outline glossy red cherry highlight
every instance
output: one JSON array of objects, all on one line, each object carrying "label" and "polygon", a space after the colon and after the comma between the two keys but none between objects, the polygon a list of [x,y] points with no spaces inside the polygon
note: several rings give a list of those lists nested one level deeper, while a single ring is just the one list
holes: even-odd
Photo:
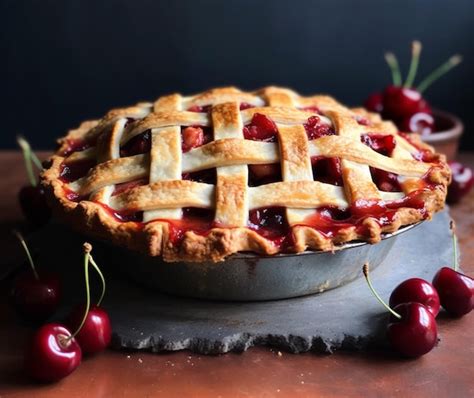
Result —
[{"label": "glossy red cherry highlight", "polygon": [[363,265],[363,273],[366,279],[369,288],[380,303],[391,313],[391,317],[387,327],[387,337],[392,347],[405,357],[418,357],[427,353],[433,349],[437,342],[437,327],[435,318],[429,310],[422,304],[414,302],[403,303],[398,305],[393,309],[388,306],[377,293],[373,287],[369,275],[369,267],[367,263]]},{"label": "glossy red cherry highlight", "polygon": [[[92,257],[91,253],[92,247],[89,243],[84,243],[84,252],[85,256],[84,261],[86,292],[86,303],[75,308],[69,317],[68,325],[75,331],[74,336],[79,343],[84,353],[90,354],[94,354],[104,350],[110,344],[111,338],[111,325],[109,317],[107,313],[100,305],[105,294],[105,279],[100,269]],[[88,270],[90,262],[100,277],[102,282],[102,293],[97,305],[90,306],[90,299],[89,276]]]},{"label": "glossy red cherry highlight", "polygon": [[25,354],[24,365],[27,372],[31,377],[38,381],[45,382],[52,382],[57,381],[67,376],[71,373],[79,366],[82,356],[81,348],[68,329],[59,324],[52,323],[43,325],[33,336],[27,349]]},{"label": "glossy red cherry highlight", "polygon": [[465,166],[458,162],[450,161],[448,163],[451,169],[452,175],[452,181],[448,188],[448,192],[447,201],[452,204],[458,203],[461,199],[469,193],[474,185],[474,176],[473,171],[469,167]]},{"label": "glossy red cherry highlight", "polygon": [[40,322],[45,320],[54,314],[58,307],[62,296],[61,282],[59,276],[51,272],[41,271],[37,271],[25,240],[19,232],[15,232],[26,253],[31,269],[21,274],[15,281],[10,294],[12,303],[14,307],[21,316],[31,321]]},{"label": "glossy red cherry highlight", "polygon": [[433,280],[433,285],[437,290],[440,297],[441,304],[446,311],[451,315],[456,317],[460,317],[470,312],[474,307],[474,280],[468,276],[458,272],[457,243],[454,228],[454,223],[452,220],[450,225],[453,237],[453,246],[454,268],[444,267],[438,271]]},{"label": "glossy red cherry highlight", "polygon": [[389,302],[390,307],[393,309],[400,304],[412,302],[416,302],[422,304],[431,312],[434,317],[438,315],[440,308],[440,299],[438,294],[432,284],[420,278],[411,278],[406,280],[397,286],[393,291],[390,297]]}]

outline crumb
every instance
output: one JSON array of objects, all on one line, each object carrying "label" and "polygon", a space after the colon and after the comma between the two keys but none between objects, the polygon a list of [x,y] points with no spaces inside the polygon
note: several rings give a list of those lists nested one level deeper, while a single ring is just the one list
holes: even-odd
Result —
[{"label": "crumb", "polygon": [[128,360],[129,359],[132,357],[129,355],[126,356]]},{"label": "crumb", "polygon": [[282,355],[283,355],[279,350],[277,354],[280,358]]},{"label": "crumb", "polygon": [[143,360],[140,358],[138,358],[138,362],[141,363],[143,363]]}]

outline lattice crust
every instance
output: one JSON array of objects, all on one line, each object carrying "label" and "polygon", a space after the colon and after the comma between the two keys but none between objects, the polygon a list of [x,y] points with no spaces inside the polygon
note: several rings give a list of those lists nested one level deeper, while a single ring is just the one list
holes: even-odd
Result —
[{"label": "lattice crust", "polygon": [[[100,121],[86,122],[59,141],[60,148],[51,160],[51,166],[43,174],[43,182],[58,213],[75,227],[90,234],[155,255],[162,255],[166,261],[219,261],[237,251],[253,251],[265,254],[275,254],[282,248],[249,227],[249,210],[277,206],[286,208],[286,218],[292,233],[292,244],[284,250],[298,252],[308,249],[334,250],[339,243],[360,239],[374,243],[379,241],[383,232],[394,231],[402,225],[417,222],[443,207],[447,186],[450,176],[443,157],[432,153],[429,163],[416,159],[422,151],[432,152],[431,148],[414,139],[409,141],[397,133],[394,125],[360,109],[349,109],[327,96],[302,97],[288,89],[270,87],[247,94],[235,88],[215,89],[190,97],[175,94],[159,98],[156,102],[111,111]],[[350,210],[357,203],[374,201],[380,204],[395,203],[415,194],[417,199],[423,201],[423,208],[399,205],[391,222],[382,223],[375,217],[368,216],[358,224],[340,228],[333,233],[324,232],[305,222],[318,208],[330,206]],[[183,218],[183,209],[189,207],[213,209],[215,213],[212,227],[204,233],[187,230],[178,245],[171,238],[172,225]],[[314,180],[311,158],[316,156],[340,158],[343,187]],[[255,114],[265,115],[277,125],[278,142],[267,142],[244,139],[243,127],[250,122]],[[283,181],[257,186],[249,186],[248,165],[280,163]],[[181,127],[200,126],[212,128],[213,141],[183,153],[181,146]],[[390,156],[382,155],[361,142],[361,136],[367,132],[394,136],[396,145]],[[397,174],[402,192],[381,192],[371,177],[370,167]],[[120,150],[123,145],[146,131],[150,132],[151,151],[121,158]],[[304,125],[312,115],[317,115],[323,123],[333,126],[335,134],[309,140]],[[97,161],[86,175],[69,183],[60,178],[64,165],[87,161]],[[182,174],[204,170],[216,167],[216,185],[182,179]],[[113,216],[112,212],[143,211],[143,222],[123,222]],[[114,195],[116,185],[136,181],[144,178],[148,183]],[[81,141],[93,146],[69,153],[72,141]],[[187,110],[193,106],[210,106],[209,112],[194,112]],[[248,104],[247,109],[240,110],[241,103]],[[70,200],[71,195],[83,200]]]}]

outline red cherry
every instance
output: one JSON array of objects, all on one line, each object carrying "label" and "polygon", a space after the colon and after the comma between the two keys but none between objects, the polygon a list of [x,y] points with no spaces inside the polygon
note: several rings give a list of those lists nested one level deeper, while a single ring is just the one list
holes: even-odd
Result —
[{"label": "red cherry", "polygon": [[400,353],[405,356],[412,357],[417,357],[425,354],[431,350],[435,345],[437,341],[437,327],[435,318],[427,307],[420,303],[416,302],[411,302],[399,304],[392,309],[385,303],[375,290],[372,285],[369,275],[369,266],[367,262],[363,267],[363,273],[369,288],[380,303],[392,314],[389,322],[387,326],[387,336],[392,346]]},{"label": "red cherry", "polygon": [[257,165],[249,165],[249,170],[251,174],[251,177],[257,181],[276,179],[281,179],[281,166],[278,164],[261,164]]},{"label": "red cherry", "polygon": [[373,93],[366,99],[364,103],[364,107],[369,111],[378,113],[382,113],[383,109],[383,98],[382,94],[377,92],[378,93]]},{"label": "red cherry", "polygon": [[44,190],[39,186],[23,186],[18,193],[18,200],[24,216],[30,223],[37,226],[41,226],[47,223],[51,217],[51,210],[47,204]]},{"label": "red cherry", "polygon": [[449,203],[453,204],[458,202],[471,190],[474,185],[474,178],[473,171],[469,167],[465,166],[458,162],[450,161],[448,163],[451,169],[452,173],[452,181],[448,188],[448,194],[447,199]]},{"label": "red cherry", "polygon": [[390,85],[384,90],[383,99],[383,111],[385,116],[391,119],[399,119],[410,116],[419,111],[422,99],[422,95],[416,90],[409,88],[399,87]]},{"label": "red cherry", "polygon": [[425,112],[418,112],[408,116],[404,117],[398,124],[399,130],[406,132],[412,132],[417,133],[423,135],[427,135],[431,134],[434,130],[435,126],[434,119],[432,115]]},{"label": "red cherry", "polygon": [[468,276],[462,274],[449,267],[443,267],[438,271],[433,280],[433,284],[440,296],[441,304],[445,310],[453,316],[460,317],[470,312],[474,307],[474,280]]},{"label": "red cherry", "polygon": [[322,136],[333,135],[335,134],[334,128],[332,126],[322,122],[319,116],[310,116],[304,126],[309,140],[313,140],[322,137]]},{"label": "red cherry", "polygon": [[413,278],[406,280],[397,286],[393,291],[390,297],[389,302],[390,307],[393,308],[400,304],[411,302],[416,302],[422,304],[431,312],[434,317],[438,315],[440,308],[440,299],[436,290],[429,282],[419,278]]},{"label": "red cherry", "polygon": [[59,380],[67,376],[71,373],[79,366],[82,356],[81,349],[78,343],[71,335],[68,329],[59,324],[50,323],[42,326],[33,336],[25,354],[25,367],[29,375],[36,380],[44,382],[51,382]]},{"label": "red cherry", "polygon": [[262,114],[256,113],[253,116],[250,124],[244,127],[243,132],[245,139],[261,141],[274,142],[276,141],[277,132],[277,128],[274,122],[266,116]]},{"label": "red cherry", "polygon": [[[92,305],[87,314],[84,324],[75,337],[79,343],[83,352],[89,354],[94,354],[104,350],[109,344],[111,340],[111,326],[109,317],[106,311],[102,308],[96,305]],[[80,325],[83,318],[86,307],[85,305],[78,305],[72,312],[69,318],[68,325],[71,330],[76,330]]]},{"label": "red cherry", "polygon": [[182,134],[182,151],[187,152],[192,149],[203,145],[205,141],[203,129],[200,127],[194,127],[190,126],[183,129]]},{"label": "red cherry", "polygon": [[35,267],[34,262],[27,245],[22,235],[15,230],[14,233],[19,240],[26,254],[31,269],[18,277],[15,282],[11,292],[11,302],[20,314],[26,318],[33,321],[43,321],[50,317],[55,311],[59,304],[61,296],[61,285],[59,277],[51,272],[37,271]]},{"label": "red cherry", "polygon": [[437,342],[437,326],[435,318],[429,310],[422,304],[415,302],[398,304],[393,310],[401,316],[401,319],[392,314],[387,329],[387,336],[392,346],[401,354],[408,357],[418,357],[427,353],[433,349]]},{"label": "red cherry", "polygon": [[11,300],[13,305],[20,315],[29,320],[37,322],[41,322],[47,319],[54,314],[58,307],[61,299],[61,282],[57,274],[41,271],[38,272],[38,277],[30,270],[20,275],[15,282],[11,292]]}]

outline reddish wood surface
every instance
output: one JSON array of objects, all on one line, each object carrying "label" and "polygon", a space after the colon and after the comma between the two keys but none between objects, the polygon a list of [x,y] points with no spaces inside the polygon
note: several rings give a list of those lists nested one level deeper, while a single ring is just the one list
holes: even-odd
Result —
[{"label": "reddish wood surface", "polygon": [[[253,348],[243,354],[229,354],[211,357],[185,352],[165,354],[133,353],[109,351],[96,357],[86,359],[76,372],[61,382],[50,385],[38,385],[30,382],[21,371],[22,351],[29,330],[16,324],[5,298],[6,286],[2,286],[0,306],[0,397],[203,397],[312,397],[317,396],[340,397],[377,397],[381,396],[426,397],[474,397],[474,313],[456,321],[441,315],[439,324],[442,341],[431,353],[417,360],[403,360],[384,352],[360,353],[337,353],[331,356],[318,355],[310,353],[297,355],[285,353],[278,355],[277,351],[267,348]],[[19,154],[14,152],[0,152],[0,191],[3,195],[0,204],[0,233],[2,252],[0,275],[18,256],[18,249],[9,232],[12,226],[18,224],[21,217],[16,201],[16,192],[26,178]],[[462,204],[452,208],[452,214],[457,223],[464,269],[474,276],[474,191]],[[463,155],[460,159],[474,167],[474,154]]]}]

